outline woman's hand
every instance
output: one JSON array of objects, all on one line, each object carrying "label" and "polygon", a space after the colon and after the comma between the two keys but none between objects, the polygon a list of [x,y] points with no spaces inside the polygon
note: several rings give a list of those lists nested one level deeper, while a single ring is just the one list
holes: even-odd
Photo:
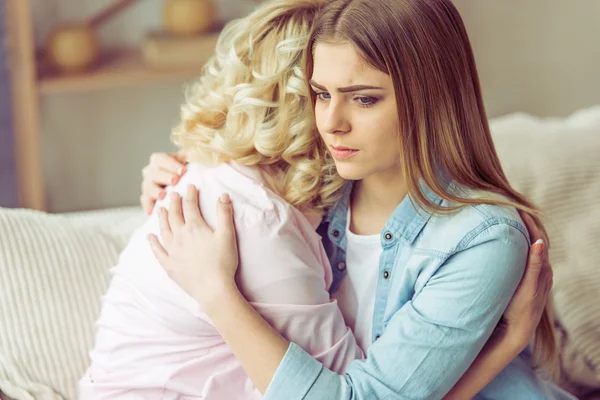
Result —
[{"label": "woman's hand", "polygon": [[549,293],[553,283],[553,274],[551,266],[548,260],[548,251],[540,232],[532,218],[524,213],[520,214],[530,234],[531,240],[536,242],[530,248],[527,266],[523,277],[504,314],[500,324],[496,329],[495,334],[508,335],[513,342],[524,349],[532,338],[540,321],[549,297]]},{"label": "woman's hand", "polygon": [[195,186],[189,185],[182,205],[182,199],[177,193],[173,193],[168,212],[164,207],[159,210],[160,233],[162,240],[162,245],[156,235],[151,234],[148,238],[155,256],[171,278],[205,308],[209,308],[213,302],[219,301],[220,295],[236,287],[235,276],[238,265],[238,253],[231,200],[227,194],[222,195],[217,204],[217,226],[215,232],[210,228],[202,217],[199,205],[199,194]]},{"label": "woman's hand", "polygon": [[183,154],[173,153],[153,153],[150,158],[149,163],[142,171],[143,179],[141,189],[140,203],[147,214],[151,214],[156,201],[163,199],[166,194],[165,187],[169,185],[174,185],[178,183],[182,175],[186,172],[185,165],[186,160]]},{"label": "woman's hand", "polygon": [[174,281],[189,294],[197,300],[259,391],[264,394],[291,344],[282,336],[251,306],[238,289],[234,278],[238,265],[238,252],[232,205],[228,195],[222,195],[217,203],[217,222],[214,232],[206,223],[201,214],[197,189],[190,184],[187,189],[182,208],[181,197],[174,192],[168,212],[162,207],[159,212],[160,232],[163,242],[162,246],[155,235],[149,235],[152,250],[160,263]]}]

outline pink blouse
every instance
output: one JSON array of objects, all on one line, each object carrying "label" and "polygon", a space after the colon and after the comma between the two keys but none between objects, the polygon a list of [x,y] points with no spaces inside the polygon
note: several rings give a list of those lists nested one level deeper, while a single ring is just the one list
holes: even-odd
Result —
[{"label": "pink blouse", "polygon": [[[153,255],[146,237],[148,233],[159,233],[157,215],[155,211],[145,224],[135,232],[112,270],[113,277],[107,293],[104,297],[101,315],[98,321],[95,348],[90,352],[91,364],[79,385],[81,399],[214,399],[235,400],[260,399],[261,395],[244,372],[240,364],[197,302],[170,279]],[[328,289],[331,283],[331,269],[319,236],[304,215],[266,187],[256,170],[236,164],[207,167],[192,163],[178,185],[167,190],[184,194],[189,183],[200,189],[200,206],[207,223],[214,227],[216,223],[216,202],[221,193],[228,192],[233,200],[240,258],[237,282],[242,292],[256,310],[283,336],[299,345],[328,368],[341,373],[352,360],[363,356],[335,301],[330,300]],[[170,195],[156,205],[168,207]]]}]

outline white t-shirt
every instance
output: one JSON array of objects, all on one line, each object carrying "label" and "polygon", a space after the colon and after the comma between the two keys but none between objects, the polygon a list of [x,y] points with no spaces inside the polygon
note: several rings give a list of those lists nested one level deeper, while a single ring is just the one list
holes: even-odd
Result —
[{"label": "white t-shirt", "polygon": [[357,235],[351,232],[348,225],[346,231],[347,242],[346,255],[346,263],[347,275],[336,292],[333,296],[337,300],[347,326],[352,329],[358,344],[365,354],[372,341],[372,332],[374,307],[378,278],[379,262],[382,251],[380,235]]}]

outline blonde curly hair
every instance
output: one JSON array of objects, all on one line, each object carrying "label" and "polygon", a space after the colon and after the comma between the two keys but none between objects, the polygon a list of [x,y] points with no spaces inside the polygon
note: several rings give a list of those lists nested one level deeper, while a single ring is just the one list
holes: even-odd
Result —
[{"label": "blonde curly hair", "polygon": [[332,205],[338,198],[344,180],[337,174],[334,163],[316,131],[309,92],[301,65],[303,55],[314,19],[324,4],[324,0],[274,0],[263,4],[247,17],[229,23],[219,37],[215,55],[206,65],[200,78],[186,90],[186,100],[181,109],[181,122],[173,129],[172,138],[190,160],[211,165],[232,161],[248,166],[271,166],[281,173],[278,193],[288,202],[302,211],[321,211]]}]

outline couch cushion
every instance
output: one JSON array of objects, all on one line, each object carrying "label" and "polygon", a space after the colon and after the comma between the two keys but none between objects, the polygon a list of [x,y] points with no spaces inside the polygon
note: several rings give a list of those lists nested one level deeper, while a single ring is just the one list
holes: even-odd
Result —
[{"label": "couch cushion", "polygon": [[141,213],[124,210],[100,214],[79,214],[74,216],[54,215],[28,210],[0,209],[0,391],[14,399],[76,399],[76,384],[88,365],[88,351],[93,346],[94,326],[100,310],[100,299],[108,287],[109,269],[115,262],[129,235],[132,224],[125,230],[123,224],[132,214],[139,222]]},{"label": "couch cushion", "polygon": [[522,114],[511,115],[491,121],[491,129],[498,154],[507,176],[514,188],[524,194],[538,206],[546,216],[546,227],[551,238],[550,255],[554,271],[554,284],[553,293],[556,312],[564,328],[565,338],[562,359],[568,379],[575,383],[600,387],[600,246],[598,242],[600,235],[600,130],[600,107],[593,107],[562,119],[552,118],[542,119]]}]

